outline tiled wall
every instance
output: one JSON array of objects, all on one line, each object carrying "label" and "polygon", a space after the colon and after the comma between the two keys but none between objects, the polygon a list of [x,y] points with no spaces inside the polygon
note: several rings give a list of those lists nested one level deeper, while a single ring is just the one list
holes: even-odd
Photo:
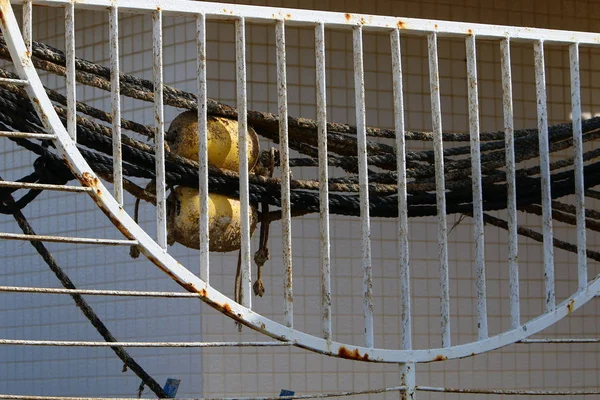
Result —
[{"label": "tiled wall", "polygon": [[[183,379],[178,397],[277,395],[282,388],[299,393],[374,389],[399,384],[398,366],[366,364],[326,357],[295,348],[227,349],[131,349],[132,355],[162,384],[168,376]],[[578,389],[598,387],[598,354],[595,345],[516,345],[474,358],[417,366],[417,382],[421,385],[472,388]],[[0,393],[88,396],[134,396],[139,382],[131,372],[121,372],[121,364],[108,349],[84,349],[0,347]],[[600,15],[592,1],[361,1],[255,1],[250,4],[576,30],[595,31]],[[119,340],[178,341],[266,340],[245,327],[239,334],[232,320],[195,301],[90,297],[89,301]],[[110,249],[82,246],[49,245],[53,254],[79,287],[148,290],[178,290],[176,285],[146,260],[130,260],[126,248]],[[67,297],[0,294],[0,338],[99,340],[97,335]],[[356,218],[335,216],[331,222],[332,254],[333,332],[336,341],[362,345],[360,226]],[[420,218],[409,221],[413,298],[414,348],[439,347],[439,281],[435,218]],[[376,346],[395,348],[399,345],[398,267],[395,220],[372,219],[372,232]],[[471,222],[449,215],[449,226],[458,223],[449,235],[450,255],[452,338],[454,344],[476,340],[474,247]],[[292,220],[295,328],[317,335],[320,327],[318,250],[319,240],[318,216],[312,215]],[[39,202],[27,208],[26,216],[40,233],[118,238],[114,228],[87,198],[45,192]],[[367,121],[370,126],[394,127],[389,36],[366,33],[364,38]],[[274,27],[249,24],[247,34],[249,109],[277,112]],[[311,29],[287,28],[288,94],[290,116],[315,117],[314,35]],[[352,44],[350,32],[326,31],[328,117],[335,122],[354,122]],[[467,92],[464,41],[457,39],[440,39],[439,50],[444,131],[467,132]],[[402,42],[407,129],[431,130],[426,39],[422,37],[405,37]],[[195,28],[193,19],[164,18],[164,82],[187,91],[195,91]],[[233,24],[209,22],[207,32],[209,96],[235,106],[235,45]],[[490,335],[508,328],[508,276],[506,232],[487,226],[485,232]],[[1,285],[54,286],[59,284],[28,243],[2,242]],[[502,130],[502,108],[498,43],[480,42],[478,48],[482,131]],[[121,70],[151,79],[151,17],[123,15],[121,19]],[[532,128],[537,125],[532,47],[516,44],[512,48],[516,128]],[[524,238],[520,240],[522,320],[533,318],[543,311],[543,268],[540,244]],[[546,53],[550,123],[568,121],[570,101],[567,49],[547,46]],[[252,299],[255,311],[282,322],[281,224],[273,223],[270,241],[271,259],[265,266],[266,296]],[[77,14],[77,56],[108,65],[107,15],[82,11]],[[596,336],[600,330],[593,302],[549,330],[548,336]],[[582,49],[582,103],[587,116],[599,112],[597,63],[600,52]],[[48,8],[35,8],[35,38],[62,48],[62,13]],[[237,253],[211,254],[211,284],[232,298]],[[561,301],[577,288],[577,267],[574,255],[556,250],[557,300]],[[15,179],[30,171],[32,156],[3,143],[0,165],[3,179]],[[151,105],[124,98],[123,116],[149,125],[152,118]],[[79,86],[78,99],[107,110],[110,103],[106,92]],[[193,272],[199,271],[197,253],[176,245],[168,250]],[[150,232],[155,232],[153,207],[142,205],[141,224]],[[574,229],[556,222],[557,237],[572,240]],[[458,399],[459,395],[419,393],[418,399]],[[520,222],[532,227],[539,227],[539,218],[520,214]],[[7,216],[0,220],[2,232],[19,230]],[[62,79],[45,75],[45,84],[62,89]],[[295,178],[313,178],[315,170],[294,170]],[[409,143],[412,149],[430,149],[431,143]],[[166,107],[168,122],[181,111]],[[374,398],[397,398],[397,392],[370,396]],[[590,232],[589,247],[597,247],[599,239]],[[590,276],[597,274],[597,263],[590,261]],[[131,213],[134,200],[126,198],[126,208]],[[263,140],[262,149],[272,145]]]}]

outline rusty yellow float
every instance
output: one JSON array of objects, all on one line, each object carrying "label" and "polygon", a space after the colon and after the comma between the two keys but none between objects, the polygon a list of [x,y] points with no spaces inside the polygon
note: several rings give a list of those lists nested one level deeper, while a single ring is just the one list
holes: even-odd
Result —
[{"label": "rusty yellow float", "polygon": [[[218,168],[239,172],[238,121],[221,117],[207,116],[207,143],[208,163]],[[196,111],[186,111],[177,116],[172,122],[166,135],[166,139],[173,153],[191,160],[198,161],[199,144],[198,139],[198,116]],[[259,151],[258,135],[250,126],[247,133],[248,139],[247,144],[248,163],[249,171],[253,169],[258,159]]]},{"label": "rusty yellow float", "polygon": [[[197,189],[179,186],[172,191],[167,200],[168,214],[168,241],[171,246],[175,241],[189,248],[199,249],[199,197]],[[241,229],[240,206],[239,200],[215,193],[209,193],[209,250],[217,252],[227,252],[238,250],[241,246]],[[252,233],[256,226],[258,217],[256,208],[250,207],[250,229]]]},{"label": "rusty yellow float", "polygon": [[[190,248],[199,249],[199,194],[198,189],[180,186],[173,189],[167,200],[167,216],[168,242],[170,246],[176,242]],[[226,252],[237,250],[241,247],[241,213],[240,200],[209,192],[209,251]],[[238,125],[237,121],[219,117],[208,116],[207,125],[207,148],[209,165],[228,170],[239,172],[239,158]],[[172,153],[196,161],[198,160],[198,129],[197,112],[187,111],[175,117],[169,128],[166,138]],[[248,132],[248,167],[251,171],[258,161],[259,149],[258,135],[250,126]],[[258,210],[251,205],[250,210],[250,231],[252,235],[258,219]]]}]

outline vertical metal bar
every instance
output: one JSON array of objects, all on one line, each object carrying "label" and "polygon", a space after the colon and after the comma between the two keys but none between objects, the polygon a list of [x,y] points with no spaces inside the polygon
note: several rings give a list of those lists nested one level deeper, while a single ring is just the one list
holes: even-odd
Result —
[{"label": "vertical metal bar", "polygon": [[282,205],[281,207],[282,217],[282,249],[284,272],[284,324],[289,327],[293,327],[293,286],[291,220],[290,177],[289,157],[288,134],[288,125],[287,88],[286,65],[285,24],[283,20],[277,20],[276,25],[277,74],[278,86],[279,132]]},{"label": "vertical metal bar", "polygon": [[109,8],[109,28],[110,58],[111,98],[112,139],[113,141],[113,155],[114,197],[119,204],[123,206],[123,186],[122,157],[121,134],[121,119],[120,100],[119,39],[118,12],[118,8],[115,6]]},{"label": "vertical metal bar", "polygon": [[320,266],[321,288],[321,300],[322,334],[325,339],[331,339],[332,330],[331,317],[331,293],[330,270],[330,246],[329,213],[328,168],[327,145],[327,120],[326,97],[325,40],[324,23],[320,23],[315,28],[315,36],[317,104],[318,146],[319,170],[320,228]]},{"label": "vertical metal bar", "polygon": [[197,88],[198,110],[198,131],[199,177],[199,209],[200,261],[200,278],[207,284],[209,284],[210,273],[209,268],[209,215],[208,180],[208,161],[207,138],[207,91],[206,68],[206,26],[204,14],[199,14],[196,19],[197,27]]},{"label": "vertical metal bar", "polygon": [[73,141],[76,141],[76,90],[75,67],[75,23],[74,16],[75,12],[74,7],[74,3],[70,2],[65,7],[65,40],[66,72],[67,115],[67,130]]},{"label": "vertical metal bar", "polygon": [[154,140],[155,146],[156,172],[156,194],[157,198],[156,207],[157,233],[157,242],[165,251],[167,247],[166,208],[165,162],[164,141],[164,116],[163,93],[163,62],[162,49],[163,45],[162,32],[162,10],[153,11],[152,17],[153,23],[153,66],[154,88],[154,120],[155,136]]},{"label": "vertical metal bar", "polygon": [[543,229],[543,241],[545,277],[545,289],[546,293],[545,297],[546,311],[551,313],[555,308],[555,287],[554,266],[552,212],[551,199],[551,188],[549,160],[548,124],[545,73],[544,48],[543,40],[534,42],[534,55],[537,99],[538,131],[540,160],[541,180],[542,217]]},{"label": "vertical metal bar", "polygon": [[32,0],[26,0],[23,5],[23,38],[27,49],[30,53],[32,50]]},{"label": "vertical metal bar", "polygon": [[516,194],[515,171],[514,136],[514,125],[510,47],[510,42],[508,38],[501,41],[501,60],[503,95],[503,108],[505,137],[506,179],[508,188],[507,193],[508,253],[509,269],[509,303],[511,327],[513,329],[520,327],[520,308],[518,250]]},{"label": "vertical metal bar", "polygon": [[401,384],[407,388],[401,392],[401,400],[414,400],[416,397],[416,363],[404,363],[400,364],[401,374]]},{"label": "vertical metal bar", "polygon": [[430,82],[432,117],[432,122],[434,137],[435,172],[436,178],[436,194],[438,229],[438,251],[440,266],[440,287],[441,309],[441,325],[442,347],[449,347],[451,344],[450,325],[449,284],[446,209],[442,130],[442,122],[440,98],[440,90],[438,60],[437,41],[437,34],[434,32],[428,35],[428,46],[430,77]]},{"label": "vertical metal bar", "polygon": [[237,85],[238,130],[239,140],[239,159],[241,218],[241,305],[251,308],[252,301],[251,296],[251,273],[250,240],[249,207],[248,159],[247,158],[247,103],[246,80],[246,60],[245,37],[245,19],[241,18],[236,21],[236,51]]},{"label": "vertical metal bar", "polygon": [[575,176],[575,193],[576,211],[577,237],[578,281],[578,286],[579,290],[584,290],[588,284],[587,260],[586,251],[587,241],[586,237],[585,216],[584,191],[583,160],[582,125],[580,85],[579,50],[578,43],[570,45],[569,49],[570,59],[571,92],[572,106],[573,141]]},{"label": "vertical metal bar", "polygon": [[[406,173],[405,132],[403,89],[400,33],[400,29],[394,29],[391,33],[391,48],[394,98],[394,109],[396,140],[398,203],[398,214],[399,218],[398,225],[399,254],[400,288],[401,338],[402,349],[412,349],[411,322],[411,304],[408,229],[407,200]],[[404,364],[402,368],[406,368],[408,364]]]},{"label": "vertical metal bar", "polygon": [[366,118],[365,103],[363,57],[362,27],[354,27],[353,36],[354,74],[356,115],[359,181],[360,216],[361,222],[361,242],[363,278],[363,310],[365,326],[365,347],[373,347],[373,316],[372,277],[369,203],[368,180],[367,151],[366,140]]},{"label": "vertical metal bar", "polygon": [[480,137],[477,70],[475,34],[472,34],[466,38],[467,69],[469,112],[470,142],[472,177],[473,212],[474,225],[473,229],[475,245],[476,279],[477,316],[478,339],[482,340],[488,338],[487,304],[485,264],[485,252],[482,193],[480,145]]}]

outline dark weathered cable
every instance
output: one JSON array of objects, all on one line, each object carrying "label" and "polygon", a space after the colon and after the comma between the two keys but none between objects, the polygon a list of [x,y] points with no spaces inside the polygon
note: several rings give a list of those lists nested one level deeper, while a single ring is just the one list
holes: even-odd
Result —
[{"label": "dark weathered cable", "polygon": [[[576,219],[575,215],[570,213],[570,212],[559,209],[553,204],[552,213],[552,217],[554,220],[566,223],[570,225],[576,225]],[[542,216],[542,206],[535,204],[529,204],[531,205],[521,206],[519,209],[535,215]],[[585,218],[585,224],[586,228],[596,232],[600,232],[600,222],[589,218]]]},{"label": "dark weathered cable", "polygon": [[[93,107],[81,102],[76,102],[76,110],[79,112],[102,121],[110,123],[112,122],[112,118],[109,113]],[[121,125],[123,129],[129,130],[138,133],[147,137],[153,137],[154,134],[152,130],[146,126],[126,119],[121,119]],[[50,99],[64,106],[67,106],[67,100],[65,96],[54,90],[44,87],[44,88]],[[2,68],[0,68],[0,78],[19,79],[18,75]],[[11,87],[11,91],[15,91],[21,94],[22,99],[27,99],[27,95],[23,87],[15,85],[8,85]]]},{"label": "dark weathered cable", "polygon": [[[33,56],[64,67],[66,58],[62,51],[46,44],[33,41]],[[177,100],[181,102],[178,106],[185,108],[195,109],[196,95],[168,86],[164,86],[164,92],[166,97]],[[110,80],[110,69],[106,67],[81,59],[75,58],[76,69]],[[235,119],[238,111],[229,106],[209,99],[208,109],[209,113]],[[123,83],[138,87],[144,91],[153,92],[154,85],[151,81],[130,75],[121,73],[119,78]],[[327,122],[327,132],[351,135],[356,135],[356,127],[351,125],[333,122]],[[287,124],[300,130],[316,130],[316,121],[305,118],[290,118]],[[366,131],[368,136],[395,139],[395,130],[372,127],[368,127]],[[263,123],[278,122],[278,116],[273,114],[260,112],[249,111],[249,119],[256,117],[256,122]],[[407,140],[433,141],[433,132],[422,132],[406,131],[405,135]],[[459,141],[468,142],[470,138],[469,134],[459,133],[443,133],[443,140],[450,142]],[[481,141],[504,141],[504,131],[481,133]],[[518,131],[514,133],[516,137],[523,135],[525,131]],[[0,45],[4,46],[4,42],[0,41]]]},{"label": "dark weathered cable", "polygon": [[[124,155],[129,155],[136,160],[136,164],[124,164],[124,173],[134,176],[153,178],[154,155],[124,146]],[[167,179],[172,184],[182,184],[193,187],[197,185],[197,169],[167,162]],[[434,200],[425,193],[410,195],[409,202],[409,215],[414,216],[435,215]],[[331,206],[334,213],[347,215],[358,215],[358,200],[355,195],[331,194]],[[268,201],[272,205],[280,206],[280,189],[253,184],[251,188],[251,198],[255,203]],[[501,185],[495,185],[484,188],[484,198],[486,210],[505,208],[505,187]],[[237,193],[238,182],[236,177],[210,176],[210,188],[216,192],[236,197]],[[317,212],[318,208],[318,200],[315,193],[293,190],[292,195],[294,209]],[[394,217],[397,211],[393,204],[396,196],[374,197],[372,204],[372,211],[374,216]],[[539,198],[539,185],[536,180],[524,181],[520,179],[520,203],[536,202],[536,191]],[[109,157],[81,149],[83,156],[100,172],[111,173],[111,161]],[[471,205],[470,191],[462,191],[458,194],[448,193],[451,202],[448,212],[462,212]],[[80,125],[81,133],[80,138],[84,141],[89,140],[89,144],[108,153],[111,146],[110,138],[99,135],[92,140],[87,139],[89,131],[86,127]],[[565,181],[564,172],[552,177],[559,183],[559,179],[563,179],[562,185],[552,191],[557,198],[573,190],[572,183],[567,176]],[[598,168],[596,164],[586,167],[586,185],[591,188],[597,179],[595,172]]]},{"label": "dark weathered cable", "polygon": [[[457,180],[448,196],[455,202],[449,208],[449,212],[459,212],[470,205],[470,194],[461,193],[469,174],[464,160],[449,160],[447,178],[449,182]],[[125,169],[137,176],[151,176],[148,170],[154,167],[154,153],[131,141],[131,146],[124,145],[124,158],[129,164]],[[433,215],[432,198],[426,192],[427,178],[421,183],[413,183],[410,188],[420,193],[409,193],[409,209],[412,216]],[[80,78],[87,84],[107,90],[110,86],[107,78],[109,71],[106,67],[78,59]],[[38,44],[33,56],[39,67],[60,75],[65,69],[59,64],[64,61],[64,56],[48,46]],[[83,118],[80,130],[89,132],[87,141],[82,138],[82,144],[109,155],[110,138],[95,134],[106,128]],[[289,138],[305,151],[314,156],[314,131],[310,120],[298,118],[290,125],[301,135]],[[124,94],[147,101],[152,101],[152,82],[123,74]],[[252,201],[279,205],[279,191],[270,181],[256,181],[252,188]],[[315,182],[305,182],[296,187],[310,191],[293,190],[292,195],[297,202],[294,206],[305,211],[317,210],[318,200],[312,190]],[[197,185],[193,180],[198,174],[188,166],[174,162],[167,165],[167,178],[176,184]],[[503,152],[497,141],[482,144],[484,151],[495,149],[483,155],[484,169],[492,174],[498,174],[497,168],[503,166]],[[375,196],[371,206],[375,209],[373,215],[394,216],[392,205],[395,199],[395,195],[389,195],[393,186],[381,186],[382,191],[375,191],[383,196]],[[331,201],[336,213],[348,215],[357,215],[357,199],[355,195],[332,193]],[[355,138],[348,136],[351,129],[341,133],[335,131],[328,135],[333,148],[341,154],[352,154],[356,143]],[[504,184],[492,185],[500,176],[495,176],[486,182],[483,191],[491,194],[484,201],[488,210],[501,208],[505,202],[497,197],[505,191]],[[195,96],[173,88],[167,88],[164,99],[174,105],[190,108],[195,108]],[[211,176],[212,189],[235,197],[238,192],[229,185],[237,183],[237,176]],[[550,133],[554,141],[552,149],[563,148],[570,145],[568,141],[569,124],[562,124],[551,128]],[[371,157],[379,157],[382,164],[394,153],[390,146],[371,143]],[[526,204],[535,200],[536,194],[531,190],[540,190],[535,180],[532,186],[521,182],[520,201]],[[233,107],[211,101],[213,114],[231,117],[238,115]],[[518,156],[524,160],[536,156],[536,146],[521,145],[517,149]],[[267,113],[249,112],[249,119],[255,118],[257,124],[272,124],[273,116]],[[524,144],[538,139],[536,130],[526,130],[518,133],[518,141]],[[352,176],[346,181],[334,182],[342,193],[356,190]],[[431,160],[431,153],[411,153],[412,160]],[[465,150],[460,148],[445,151],[446,156],[463,154]],[[109,174],[107,163],[96,163],[95,168]],[[428,169],[428,165],[416,165],[414,170],[421,174]],[[585,122],[595,128],[600,121],[593,119]],[[571,184],[573,179],[559,182],[562,186]],[[495,133],[490,136],[498,140],[502,135]],[[88,157],[98,157],[97,153],[91,152]],[[554,193],[568,193],[562,189]],[[347,165],[345,169],[351,169],[354,165]],[[386,174],[381,176],[386,179],[390,178]],[[588,171],[596,171],[595,166]],[[378,176],[372,171],[371,176]],[[432,172],[427,171],[424,177]]]},{"label": "dark weathered cable", "polygon": [[[543,235],[538,232],[519,225],[517,229],[518,234],[529,238],[538,242],[543,242]],[[508,228],[507,221],[492,216],[488,214],[484,214],[483,218],[485,223],[507,230]],[[577,245],[554,238],[553,243],[554,246],[563,250],[574,253],[577,253]],[[600,261],[600,253],[589,249],[587,251],[587,257],[596,261]]]}]

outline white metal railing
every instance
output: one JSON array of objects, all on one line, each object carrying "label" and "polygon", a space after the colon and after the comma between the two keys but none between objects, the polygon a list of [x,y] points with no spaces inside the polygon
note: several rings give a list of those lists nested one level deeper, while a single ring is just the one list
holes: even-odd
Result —
[{"label": "white metal railing", "polygon": [[[347,26],[353,30],[353,44],[358,146],[363,283],[363,310],[365,325],[365,345],[356,348],[372,361],[423,361],[435,358],[433,351],[449,358],[461,356],[464,345],[452,347],[450,339],[450,303],[448,269],[448,250],[444,169],[438,62],[438,36],[464,36],[466,45],[472,174],[474,201],[474,234],[476,249],[478,339],[492,348],[526,337],[512,330],[513,340],[504,335],[488,338],[487,326],[485,265],[479,145],[479,112],[477,86],[476,43],[479,38],[499,38],[502,56],[509,201],[511,328],[519,328],[518,274],[515,199],[511,80],[510,71],[510,42],[515,40],[534,42],[540,132],[548,132],[544,70],[544,42],[572,43],[570,49],[573,90],[573,119],[581,118],[578,91],[578,43],[596,45],[598,36],[587,33],[561,34],[555,31],[444,22],[366,16],[240,6],[223,7],[208,3],[170,2],[142,3],[127,0],[118,4],[84,0],[76,6],[91,9],[108,8],[110,37],[114,178],[114,204],[98,185],[102,196],[93,197],[110,214],[123,200],[120,111],[118,27],[119,10],[146,10],[153,15],[154,118],[157,189],[157,241],[147,235],[131,220],[120,221],[125,230],[139,241],[141,247],[164,267],[180,271],[175,275],[180,282],[207,290],[206,297],[210,298],[208,250],[208,209],[204,206],[201,213],[201,278],[192,276],[161,249],[166,250],[166,195],[165,174],[162,59],[162,17],[164,13],[197,16],[198,80],[200,154],[206,154],[206,20],[224,16],[236,18],[236,42],[237,88],[240,155],[240,196],[242,207],[242,284],[241,318],[248,321],[256,319],[251,310],[251,280],[248,175],[247,147],[245,26],[246,20],[253,22],[275,21],[278,75],[278,97],[280,120],[287,121],[285,26],[290,25],[314,26],[317,65],[317,120],[319,136],[321,227],[321,272],[323,331],[324,339],[331,340],[331,313],[327,155],[327,133],[324,30],[329,27]],[[404,132],[400,36],[426,32],[429,51],[430,81],[436,176],[436,195],[438,211],[438,242],[440,267],[442,346],[448,350],[411,350],[410,322],[410,278],[407,235],[406,170],[404,135],[397,135],[400,258],[403,349],[372,357],[377,348],[373,340],[373,310],[369,202],[368,189],[362,33],[369,30],[389,31],[394,77],[396,131]],[[289,155],[287,151],[287,123],[280,125],[282,185],[283,235],[285,273],[285,325],[255,325],[275,336],[302,342],[293,328],[292,266],[291,261]],[[547,311],[555,311],[554,278],[548,139],[543,133],[540,137],[540,165],[542,173],[546,299]],[[578,234],[580,265],[580,288],[586,288],[582,177],[581,132],[574,131],[578,176]],[[66,36],[68,110],[67,129],[70,138],[74,138],[75,99],[74,38]],[[65,5],[66,32],[72,32],[74,20],[73,3],[51,0],[34,3],[48,5]],[[67,157],[73,156],[72,141],[62,140],[61,127],[50,124],[48,131],[56,131]],[[31,42],[30,2],[25,2],[23,23],[26,41]],[[200,163],[201,197],[207,198],[208,171],[206,163]],[[43,95],[31,77],[34,71],[25,65],[24,82],[31,82],[36,97]],[[94,174],[83,163],[75,162],[80,174],[89,173],[83,180],[87,185]],[[309,336],[315,349],[334,354],[324,348],[320,339]],[[17,42],[18,32],[7,29],[6,36]],[[226,302],[212,299],[218,308]],[[539,319],[557,320],[546,314]]]},{"label": "white metal railing", "polygon": [[[21,80],[0,79],[0,82],[25,85],[49,134],[2,132],[2,136],[54,138],[58,149],[68,161],[84,188],[43,187],[25,183],[22,187],[87,191],[103,211],[108,214],[129,240],[36,237],[39,240],[139,246],[143,253],[191,293],[232,318],[283,342],[324,354],[373,362],[404,363],[407,383],[414,391],[414,363],[461,358],[526,340],[583,305],[598,293],[600,280],[597,278],[588,283],[586,255],[580,77],[579,77],[579,45],[599,46],[600,34],[170,0],[36,0],[34,4],[65,7],[67,127],[58,118],[33,66],[30,54],[32,48],[31,0],[23,4],[23,29],[21,34],[9,3],[2,1],[2,30]],[[354,86],[355,88],[358,176],[360,189],[361,265],[363,271],[364,344],[359,346],[333,341],[329,211],[325,37],[326,28],[351,28],[353,34]],[[280,324],[251,310],[250,208],[247,129],[248,129],[245,39],[246,23],[272,22],[276,40],[284,272],[284,321]],[[441,309],[442,348],[412,349],[405,134],[401,36],[427,35],[434,149]],[[401,349],[381,349],[374,339],[367,133],[363,64],[363,32],[377,31],[389,33],[393,72],[398,187],[399,292],[401,306]],[[294,329],[287,82],[286,82],[286,26],[307,26],[314,29],[317,102],[318,161],[319,159],[321,338]],[[210,285],[208,219],[206,20],[235,19],[238,125],[239,126],[239,191],[241,200],[242,269],[241,303],[237,304]],[[176,261],[167,251],[162,15],[195,16],[197,26],[197,94],[200,163],[199,164],[200,209],[200,273],[198,277]],[[466,54],[475,249],[478,341],[452,346],[440,79],[438,66],[438,37],[464,37]],[[476,46],[480,39],[494,39],[500,45],[508,196],[510,330],[490,337],[488,331]],[[156,236],[152,237],[123,212],[123,155],[122,154],[119,53],[119,14],[122,11],[143,11],[153,15],[154,150],[156,155]],[[534,45],[542,197],[543,249],[544,249],[545,313],[521,325],[515,185],[514,122],[510,46],[516,41]],[[555,293],[554,256],[544,49],[547,42],[569,45],[576,193],[578,291],[557,305]],[[75,147],[76,136],[75,8],[108,12],[114,191],[112,197]],[[0,234],[0,238],[30,240],[28,235]]]},{"label": "white metal railing", "polygon": [[513,103],[510,46],[510,39],[505,39],[500,42],[503,92],[503,106],[506,156],[507,186],[507,195],[508,199],[507,203],[508,247],[509,279],[509,293],[511,328],[515,329],[520,326],[519,287],[518,248],[515,173],[514,130]]}]

